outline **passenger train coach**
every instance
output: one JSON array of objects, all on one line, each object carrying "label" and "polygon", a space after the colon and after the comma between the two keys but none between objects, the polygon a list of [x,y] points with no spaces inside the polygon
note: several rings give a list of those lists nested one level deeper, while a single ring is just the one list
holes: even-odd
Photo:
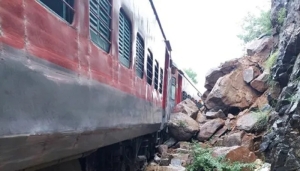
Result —
[{"label": "passenger train coach", "polygon": [[[68,163],[73,166],[78,166],[80,171],[104,170],[108,171],[112,170],[125,171],[137,170],[137,164],[128,165],[148,159],[153,155],[151,149],[161,142],[160,133],[165,127],[171,108],[183,99],[183,92],[189,83],[183,84],[187,78],[174,63],[171,58],[171,46],[164,33],[159,18],[152,1],[144,0],[0,0],[0,152],[0,171],[29,170],[38,170]],[[101,147],[112,147],[116,153]],[[184,92],[197,90],[190,88]]]}]

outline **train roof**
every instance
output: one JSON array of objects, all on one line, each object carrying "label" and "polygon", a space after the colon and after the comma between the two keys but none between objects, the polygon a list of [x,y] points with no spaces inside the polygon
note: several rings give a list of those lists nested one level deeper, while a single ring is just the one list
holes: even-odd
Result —
[{"label": "train roof", "polygon": [[154,4],[153,1],[154,0],[149,0],[150,3],[154,13],[159,26],[161,31],[164,38],[165,44],[166,42],[166,46],[168,50],[168,51],[172,51],[171,45],[169,40],[167,38],[163,29],[160,19]]}]

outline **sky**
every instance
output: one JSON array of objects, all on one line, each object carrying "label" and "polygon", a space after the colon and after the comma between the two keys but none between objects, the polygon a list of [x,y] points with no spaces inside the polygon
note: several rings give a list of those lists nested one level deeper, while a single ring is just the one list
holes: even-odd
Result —
[{"label": "sky", "polygon": [[205,76],[210,69],[218,67],[221,63],[231,59],[241,57],[243,53],[241,42],[236,36],[241,32],[240,24],[244,16],[246,16],[248,12],[258,13],[257,7],[264,9],[270,9],[270,0],[153,0],[155,5],[167,38],[171,42],[172,50],[172,57],[174,61],[179,68],[191,68],[198,74],[197,78],[198,82],[197,87],[203,94],[205,90],[204,86],[205,80]]}]

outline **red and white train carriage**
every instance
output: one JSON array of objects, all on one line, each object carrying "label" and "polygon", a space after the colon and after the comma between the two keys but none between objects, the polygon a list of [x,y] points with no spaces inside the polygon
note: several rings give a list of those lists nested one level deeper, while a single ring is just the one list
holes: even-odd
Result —
[{"label": "red and white train carriage", "polygon": [[[174,105],[182,100],[182,80],[186,78],[174,69],[172,73],[172,65],[170,53],[171,49],[170,44],[164,33],[156,11],[152,1],[142,0],[0,0],[0,149],[0,171],[11,171],[29,168],[35,169],[60,163],[73,159],[80,165],[82,171],[92,167],[96,170],[111,170],[106,166],[94,165],[92,161],[98,156],[96,149],[116,143],[123,142],[125,146],[122,151],[131,150],[133,161],[140,155],[146,155],[147,151],[141,149],[143,143],[154,146],[153,139],[157,140],[156,133],[163,128],[170,110]],[[122,166],[129,162],[123,159],[118,170],[135,170],[130,166]]]}]

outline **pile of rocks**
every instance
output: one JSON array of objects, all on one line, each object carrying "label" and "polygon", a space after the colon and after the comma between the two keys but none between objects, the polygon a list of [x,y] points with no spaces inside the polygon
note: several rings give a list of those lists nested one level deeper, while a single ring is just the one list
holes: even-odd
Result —
[{"label": "pile of rocks", "polygon": [[[264,37],[256,41],[247,49],[248,56],[226,62],[217,68],[212,70],[207,74],[205,86],[207,90],[202,97],[205,103],[205,110],[199,110],[192,100],[187,99],[175,106],[170,116],[168,127],[169,134],[174,138],[173,144],[167,143],[169,145],[164,146],[156,158],[156,164],[152,163],[149,167],[156,168],[163,170],[184,170],[184,166],[191,161],[190,154],[190,148],[184,148],[184,141],[190,142],[196,140],[201,143],[212,148],[214,156],[224,156],[231,161],[237,161],[247,163],[253,163],[263,156],[259,150],[262,138],[266,131],[269,116],[272,108],[268,103],[268,98],[278,98],[280,91],[275,84],[270,90],[268,84],[269,72],[264,67],[264,63],[270,54],[273,41],[272,37]],[[177,143],[177,148],[167,148]],[[179,150],[182,155],[178,155]]]}]

